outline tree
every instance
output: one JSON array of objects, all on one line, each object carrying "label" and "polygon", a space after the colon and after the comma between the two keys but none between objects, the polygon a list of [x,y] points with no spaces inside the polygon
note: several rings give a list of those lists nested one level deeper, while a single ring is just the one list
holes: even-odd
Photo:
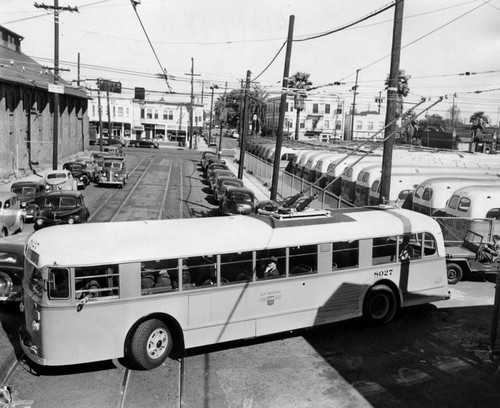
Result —
[{"label": "tree", "polygon": [[479,111],[472,114],[469,121],[472,125],[472,135],[474,139],[478,139],[478,131],[483,131],[486,126],[490,123],[490,118],[486,115],[485,115],[483,111]]},{"label": "tree", "polygon": [[[409,85],[409,79],[412,77],[406,74],[404,69],[400,69],[398,74],[397,95],[398,100],[397,103],[396,113],[396,117],[400,117],[403,112],[403,98],[408,96],[410,90]],[[389,74],[384,82],[386,91],[390,84],[390,79]]]},{"label": "tree", "polygon": [[310,74],[303,72],[297,72],[288,80],[288,87],[296,90],[294,93],[294,106],[296,110],[296,119],[295,136],[295,140],[299,140],[299,135],[300,113],[304,108],[304,101],[308,95],[304,91],[308,91],[312,84],[313,83],[309,80]]}]

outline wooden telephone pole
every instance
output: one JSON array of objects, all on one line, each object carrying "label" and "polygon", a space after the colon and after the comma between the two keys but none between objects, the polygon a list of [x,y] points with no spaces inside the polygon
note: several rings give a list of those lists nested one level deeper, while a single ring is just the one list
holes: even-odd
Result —
[{"label": "wooden telephone pole", "polygon": [[[395,133],[397,126],[396,120],[397,116],[398,90],[399,71],[403,18],[404,0],[396,0],[395,5],[395,11],[393,31],[393,38],[389,82],[387,90],[387,107],[385,123],[385,135],[391,135]],[[392,158],[394,141],[394,137],[389,137],[384,143],[381,180],[380,189],[380,202],[383,203],[389,199],[392,164]]]}]

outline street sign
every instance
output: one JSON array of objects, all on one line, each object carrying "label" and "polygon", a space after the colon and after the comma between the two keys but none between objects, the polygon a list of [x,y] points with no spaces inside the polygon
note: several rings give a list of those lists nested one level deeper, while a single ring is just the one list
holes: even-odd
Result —
[{"label": "street sign", "polygon": [[48,85],[48,90],[51,94],[52,93],[64,94],[64,87],[63,85],[49,84]]}]

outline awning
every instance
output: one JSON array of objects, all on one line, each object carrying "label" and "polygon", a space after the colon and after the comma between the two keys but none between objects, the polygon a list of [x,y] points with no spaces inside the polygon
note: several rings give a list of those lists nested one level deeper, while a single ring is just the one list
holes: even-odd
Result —
[{"label": "awning", "polygon": [[158,130],[165,130],[166,128],[164,124],[158,124],[154,127]]}]

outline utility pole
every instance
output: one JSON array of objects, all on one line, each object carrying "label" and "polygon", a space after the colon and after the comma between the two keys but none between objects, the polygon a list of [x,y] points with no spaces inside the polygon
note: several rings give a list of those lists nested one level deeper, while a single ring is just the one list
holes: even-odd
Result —
[{"label": "utility pole", "polygon": [[[34,7],[54,11],[54,84],[55,86],[53,92],[54,97],[53,118],[53,153],[52,164],[53,170],[56,170],[58,166],[58,144],[59,122],[59,94],[61,90],[57,87],[59,79],[59,12],[62,10],[73,12],[79,10],[75,7],[59,7],[59,3],[58,0],[54,0],[54,6],[50,6],[43,4],[34,3]],[[62,93],[64,93],[63,89]]]},{"label": "utility pole", "polygon": [[194,74],[194,58],[191,58],[191,73],[184,75],[188,75],[191,76],[191,88],[190,107],[189,118],[190,122],[189,127],[189,148],[192,149],[193,145],[193,127],[194,95],[194,76],[200,76],[200,74]]},{"label": "utility pole", "polygon": [[452,106],[451,115],[451,125],[452,129],[454,128],[455,116],[455,94],[453,94]]},{"label": "utility pole", "polygon": [[[278,129],[276,138],[276,142],[271,189],[270,199],[276,201],[279,176],[281,153],[286,104],[290,65],[293,38],[294,20],[294,15],[290,15],[289,22],[285,60],[283,75],[282,86],[278,124]],[[242,146],[242,151],[244,150]],[[296,124],[297,128],[298,124]]]},{"label": "utility pole", "polygon": [[102,114],[101,95],[100,87],[99,82],[100,82],[98,79],[98,108],[99,128],[99,140],[100,152],[104,151],[103,150],[102,127],[103,126],[102,121]]},{"label": "utility pole", "polygon": [[210,145],[211,140],[212,128],[213,107],[214,91],[214,90],[219,88],[218,87],[217,85],[211,85],[210,88],[212,92],[211,93],[211,103],[210,114],[209,131],[208,142]]},{"label": "utility pole", "polygon": [[247,136],[248,130],[248,113],[249,111],[248,106],[250,83],[251,71],[247,70],[244,96],[243,119],[241,139],[240,148],[240,156],[238,174],[238,179],[243,179],[244,162],[245,150],[245,141]]},{"label": "utility pole", "polygon": [[[395,133],[397,127],[396,120],[397,112],[399,71],[403,18],[404,0],[395,0],[395,8],[393,32],[393,36],[389,82],[387,90],[387,107],[385,123],[385,135],[391,135]],[[394,141],[394,137],[389,137],[384,143],[382,169],[380,189],[380,202],[383,203],[389,198],[392,167],[392,158]]]},{"label": "utility pole", "polygon": [[351,119],[351,123],[350,140],[354,139],[353,135],[354,131],[354,120],[355,114],[356,100],[358,84],[358,77],[360,69],[356,69],[356,78],[354,87],[352,88],[354,91],[353,102],[352,106]]},{"label": "utility pole", "polygon": [[225,84],[225,86],[223,98],[223,107],[221,111],[220,118],[220,132],[219,143],[218,152],[222,152],[222,148],[223,130],[223,126],[224,122],[226,122],[227,118],[227,114],[226,107],[225,102],[226,104],[227,81]]}]

